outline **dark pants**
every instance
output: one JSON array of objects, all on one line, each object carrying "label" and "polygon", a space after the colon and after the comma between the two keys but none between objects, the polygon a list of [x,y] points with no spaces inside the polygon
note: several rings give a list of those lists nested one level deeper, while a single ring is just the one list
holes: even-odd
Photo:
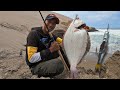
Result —
[{"label": "dark pants", "polygon": [[[51,77],[51,78],[62,73],[64,69],[64,66],[62,62],[59,58],[55,58],[57,59],[53,59],[39,63],[39,64],[32,68],[31,69],[32,74],[34,75],[38,75],[38,77],[42,77],[40,76],[47,77]],[[60,50],[63,57],[69,69],[70,69],[70,65],[68,61],[68,58],[67,58],[65,53],[63,49],[62,48],[63,47],[59,47],[61,48]]]},{"label": "dark pants", "polygon": [[51,77],[51,78],[62,73],[64,69],[64,66],[61,60],[57,58],[56,59],[52,59],[44,62],[39,63],[39,64],[32,68],[31,69],[32,74],[34,75],[38,75],[38,77],[42,77],[40,76],[47,77]]}]

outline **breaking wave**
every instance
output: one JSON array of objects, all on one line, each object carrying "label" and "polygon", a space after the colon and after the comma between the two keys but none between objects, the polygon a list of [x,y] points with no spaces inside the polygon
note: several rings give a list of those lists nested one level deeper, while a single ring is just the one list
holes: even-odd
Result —
[{"label": "breaking wave", "polygon": [[[109,48],[108,53],[113,54],[115,51],[120,50],[120,29],[115,29],[117,30],[112,29],[109,29],[110,36],[109,41]],[[90,52],[95,52],[96,50],[96,46],[97,48],[97,50],[99,50],[101,42],[102,43],[104,32],[107,30],[105,29],[97,29],[100,31],[96,32],[89,32],[90,37],[91,41],[91,45]]]}]

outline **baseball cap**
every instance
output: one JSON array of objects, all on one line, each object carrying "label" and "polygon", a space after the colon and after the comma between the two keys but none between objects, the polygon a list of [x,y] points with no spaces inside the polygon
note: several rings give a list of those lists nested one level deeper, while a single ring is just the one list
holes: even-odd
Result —
[{"label": "baseball cap", "polygon": [[47,15],[47,16],[45,20],[55,19],[56,20],[56,24],[60,24],[58,23],[60,22],[58,18],[55,14],[51,14]]}]

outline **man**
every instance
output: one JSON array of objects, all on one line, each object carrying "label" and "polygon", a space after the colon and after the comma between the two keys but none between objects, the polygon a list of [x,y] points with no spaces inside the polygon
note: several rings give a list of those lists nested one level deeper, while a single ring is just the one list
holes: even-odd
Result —
[{"label": "man", "polygon": [[[69,67],[70,67],[66,57],[59,44],[63,43],[62,42],[62,39],[58,37],[57,38],[54,34],[53,36],[55,40],[53,43],[53,39],[49,37],[48,31],[45,25],[45,23],[42,27],[34,28],[33,27],[27,38],[26,53],[26,61],[30,68],[33,75],[38,75],[38,77],[42,77],[40,76],[47,77],[53,77],[62,73],[64,69],[64,66],[60,59],[57,58],[59,57],[58,50],[62,50],[61,51],[65,60]],[[51,31],[56,27],[56,24],[59,24],[60,21],[59,20],[54,14],[50,14],[46,17],[45,21],[47,26],[50,32]]]}]

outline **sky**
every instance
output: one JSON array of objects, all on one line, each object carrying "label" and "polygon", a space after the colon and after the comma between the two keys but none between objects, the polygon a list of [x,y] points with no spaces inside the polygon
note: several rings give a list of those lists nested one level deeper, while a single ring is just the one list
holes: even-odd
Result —
[{"label": "sky", "polygon": [[64,15],[73,19],[74,19],[76,14],[78,15],[81,20],[82,20],[89,26],[97,28],[107,28],[108,23],[110,26],[110,28],[120,28],[120,11],[52,11],[63,15]]}]

